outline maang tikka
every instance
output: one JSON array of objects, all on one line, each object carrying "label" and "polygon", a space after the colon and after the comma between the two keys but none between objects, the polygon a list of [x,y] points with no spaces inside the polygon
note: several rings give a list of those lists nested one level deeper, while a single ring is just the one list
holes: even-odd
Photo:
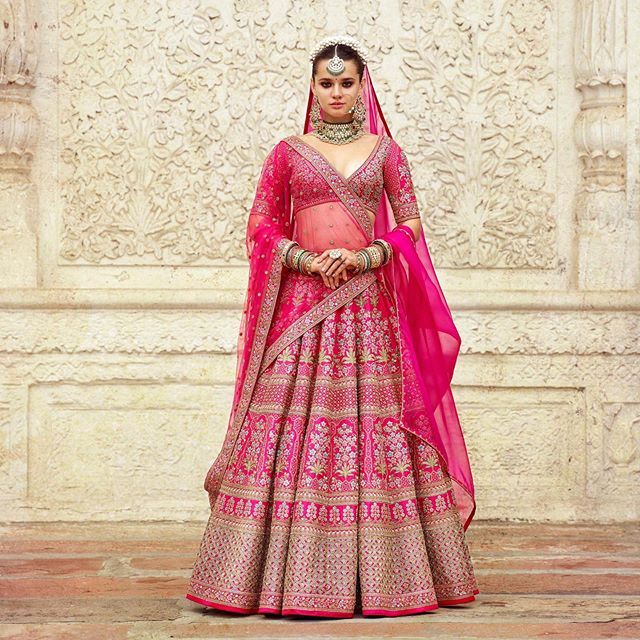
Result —
[{"label": "maang tikka", "polygon": [[[366,117],[366,108],[359,92],[354,105],[347,111],[353,114],[353,118],[350,122],[344,123],[340,122],[336,123],[328,122],[321,118],[319,102],[314,92],[310,113],[310,117],[313,127],[312,133],[321,140],[335,144],[346,144],[364,135],[364,124]],[[331,75],[338,76],[345,70],[344,60],[338,56],[336,43],[334,55],[327,64],[326,69]]]}]

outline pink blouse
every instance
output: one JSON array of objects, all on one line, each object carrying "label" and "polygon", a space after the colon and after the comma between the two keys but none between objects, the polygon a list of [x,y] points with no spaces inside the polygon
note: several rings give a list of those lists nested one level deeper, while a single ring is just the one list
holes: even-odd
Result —
[{"label": "pink blouse", "polygon": [[[364,163],[349,176],[344,178],[352,190],[360,199],[366,208],[376,213],[384,189],[387,193],[394,212],[394,216],[397,223],[413,218],[421,218],[414,189],[409,165],[405,153],[395,140],[387,136],[379,136],[376,145]],[[326,182],[309,164],[308,160],[292,149],[282,139],[277,146],[282,145],[288,160],[288,178],[290,182],[294,215],[299,210],[307,207],[337,200],[336,195]],[[341,175],[321,153],[306,143],[312,151],[318,162],[327,164],[331,170]]]},{"label": "pink blouse", "polygon": [[[257,226],[261,215],[276,220],[280,200],[290,199],[293,216],[293,229],[285,225],[281,248],[291,237],[303,247],[315,252],[321,252],[328,248],[341,246],[355,250],[370,243],[374,220],[384,191],[388,195],[396,224],[411,219],[421,219],[407,158],[404,152],[395,140],[387,136],[380,136],[368,157],[351,175],[345,177],[318,151],[299,136],[290,136],[279,141],[271,150],[264,162],[252,209],[252,216]],[[339,213],[345,206],[326,179],[327,175],[334,184],[338,182],[347,188],[369,212],[369,220],[356,225],[348,221],[350,216]],[[250,240],[247,245],[249,257],[252,249]]]}]

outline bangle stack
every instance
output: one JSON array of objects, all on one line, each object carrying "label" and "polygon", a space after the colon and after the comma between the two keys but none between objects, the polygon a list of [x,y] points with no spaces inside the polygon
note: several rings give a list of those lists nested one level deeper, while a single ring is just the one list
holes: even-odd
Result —
[{"label": "bangle stack", "polygon": [[305,256],[301,263],[301,272],[305,275],[312,275],[310,270],[310,266],[314,259],[316,258],[318,254],[313,252],[309,252],[309,255]]},{"label": "bangle stack", "polygon": [[386,265],[392,258],[393,252],[391,244],[386,240],[380,238],[373,240],[372,244],[377,245],[381,248],[382,252],[382,266]]},{"label": "bangle stack", "polygon": [[280,257],[283,264],[289,268],[296,270],[305,275],[310,275],[310,264],[317,255],[316,253],[301,248],[297,242],[293,240],[286,242],[281,250]]},{"label": "bangle stack", "polygon": [[388,263],[392,256],[392,250],[391,246],[386,240],[376,239],[367,247],[360,249],[356,252],[358,259],[358,272],[365,272]]}]

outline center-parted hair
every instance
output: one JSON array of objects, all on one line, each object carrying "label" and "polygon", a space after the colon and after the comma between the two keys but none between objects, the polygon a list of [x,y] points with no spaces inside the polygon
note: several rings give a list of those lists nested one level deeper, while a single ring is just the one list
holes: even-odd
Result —
[{"label": "center-parted hair", "polygon": [[[349,60],[353,60],[356,65],[359,79],[362,80],[364,69],[364,62],[353,48],[348,45],[337,43],[337,55],[345,61]],[[312,77],[315,79],[317,72],[318,63],[322,60],[329,60],[334,57],[336,50],[336,45],[331,44],[322,49],[314,58],[312,64]]]}]

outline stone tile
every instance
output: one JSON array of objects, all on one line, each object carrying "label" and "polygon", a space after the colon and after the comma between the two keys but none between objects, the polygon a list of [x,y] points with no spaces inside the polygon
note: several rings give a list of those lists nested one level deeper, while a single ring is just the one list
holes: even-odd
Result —
[{"label": "stone tile", "polygon": [[168,638],[322,638],[453,638],[457,640],[526,638],[640,638],[639,537],[633,527],[622,525],[607,526],[477,522],[467,534],[481,592],[475,602],[399,618],[355,618],[340,620],[233,614],[203,607],[184,598],[189,575],[205,524],[199,523],[34,523],[0,526],[0,622],[0,638],[36,638],[164,640]]}]

